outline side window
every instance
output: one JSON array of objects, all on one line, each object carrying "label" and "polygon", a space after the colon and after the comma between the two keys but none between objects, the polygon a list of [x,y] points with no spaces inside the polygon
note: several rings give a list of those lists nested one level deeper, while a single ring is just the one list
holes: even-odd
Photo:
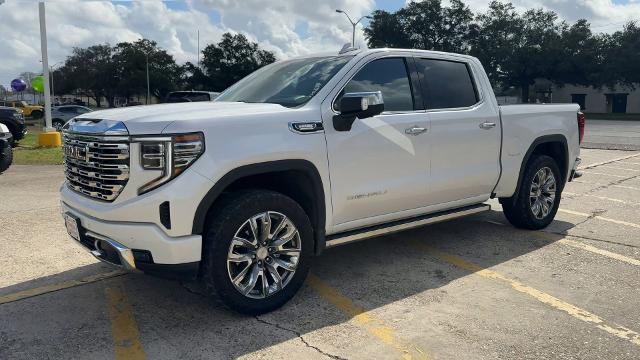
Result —
[{"label": "side window", "polygon": [[470,70],[465,63],[444,60],[424,59],[416,59],[417,70],[421,75],[421,79],[426,86],[426,103],[427,109],[434,109],[455,108],[472,106],[478,102],[478,98],[477,91],[471,76]]},{"label": "side window", "polygon": [[342,93],[360,92],[381,91],[383,96],[385,111],[410,111],[414,110],[414,106],[411,87],[404,58],[383,58],[371,62],[364,66],[349,82],[345,87]]}]

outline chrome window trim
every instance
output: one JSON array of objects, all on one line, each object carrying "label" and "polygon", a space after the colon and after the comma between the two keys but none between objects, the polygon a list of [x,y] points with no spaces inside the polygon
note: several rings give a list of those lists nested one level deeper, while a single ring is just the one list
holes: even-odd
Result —
[{"label": "chrome window trim", "polygon": [[[346,86],[358,72],[364,68],[365,66],[374,61],[387,58],[401,58],[405,61],[405,65],[410,86],[412,90],[414,90],[412,84],[411,78],[410,69],[407,68],[406,59],[413,56],[409,54],[395,53],[382,53],[385,55],[377,57],[378,53],[374,53],[368,56],[373,58],[369,59],[371,60],[366,61],[360,66],[354,66],[354,68],[357,68],[352,75],[348,77],[347,81],[344,81],[343,85],[339,86],[340,90],[337,91],[329,105],[331,110],[334,115],[340,115],[340,113],[334,110],[334,105],[339,95]],[[423,110],[405,110],[401,111],[384,111],[379,115],[389,115],[399,113],[420,113],[425,111]],[[415,100],[413,94],[411,92],[412,102]],[[415,102],[413,105],[415,106]],[[383,99],[384,101],[384,94]]]}]

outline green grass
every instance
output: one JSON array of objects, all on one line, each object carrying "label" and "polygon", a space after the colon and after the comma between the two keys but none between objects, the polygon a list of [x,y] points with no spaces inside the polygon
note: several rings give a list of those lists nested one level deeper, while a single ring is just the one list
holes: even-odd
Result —
[{"label": "green grass", "polygon": [[18,146],[14,148],[13,164],[20,165],[59,165],[63,163],[63,159],[62,148],[46,148],[38,146],[38,134],[42,132],[40,125],[28,127],[28,133],[23,140],[18,141]]}]

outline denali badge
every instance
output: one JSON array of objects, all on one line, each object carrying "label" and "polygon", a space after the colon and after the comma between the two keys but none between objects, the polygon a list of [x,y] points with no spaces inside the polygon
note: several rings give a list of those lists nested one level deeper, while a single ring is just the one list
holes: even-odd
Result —
[{"label": "denali badge", "polygon": [[64,150],[65,155],[71,159],[80,160],[88,162],[89,147],[87,146],[82,147],[80,146],[69,145],[65,145]]},{"label": "denali badge", "polygon": [[347,200],[357,200],[370,197],[377,196],[385,195],[388,191],[386,190],[379,190],[381,191],[369,192],[370,193],[357,194],[351,195],[347,197]]}]

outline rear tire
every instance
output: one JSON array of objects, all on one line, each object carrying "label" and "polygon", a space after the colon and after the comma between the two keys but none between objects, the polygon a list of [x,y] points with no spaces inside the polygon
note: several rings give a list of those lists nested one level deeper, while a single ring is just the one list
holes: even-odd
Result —
[{"label": "rear tire", "polygon": [[524,172],[521,185],[517,194],[510,198],[501,198],[500,202],[502,205],[505,216],[510,223],[516,227],[527,229],[536,230],[544,228],[552,222],[557,212],[561,198],[562,184],[562,177],[558,166],[553,158],[545,155],[534,156],[527,165]]},{"label": "rear tire", "polygon": [[202,278],[208,289],[215,291],[226,306],[240,313],[255,315],[273,311],[286,303],[297,293],[308,273],[313,252],[313,232],[310,220],[300,205],[290,198],[280,193],[264,190],[248,190],[231,194],[218,206],[214,208],[207,221],[203,242],[203,257]]}]

